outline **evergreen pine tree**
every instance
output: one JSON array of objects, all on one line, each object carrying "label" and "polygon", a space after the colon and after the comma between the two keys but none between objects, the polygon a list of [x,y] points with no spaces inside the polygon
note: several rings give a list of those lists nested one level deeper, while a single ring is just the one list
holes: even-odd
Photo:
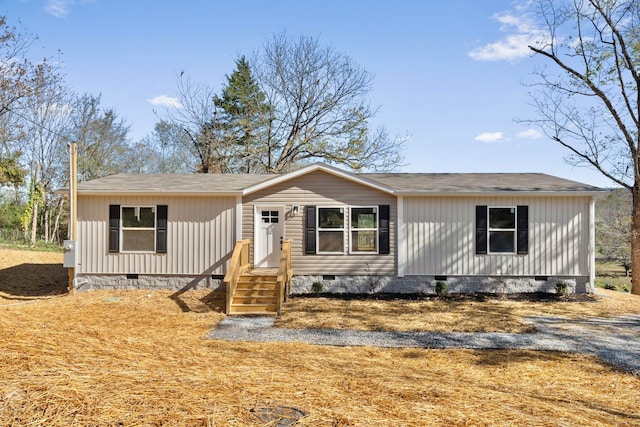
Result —
[{"label": "evergreen pine tree", "polygon": [[265,94],[261,90],[251,71],[248,61],[244,56],[236,61],[236,69],[231,75],[227,75],[227,82],[220,97],[215,97],[215,105],[223,110],[225,127],[231,135],[231,140],[235,141],[238,149],[237,153],[238,171],[249,173],[262,169],[255,166],[260,163],[265,144],[262,137],[269,109]]}]

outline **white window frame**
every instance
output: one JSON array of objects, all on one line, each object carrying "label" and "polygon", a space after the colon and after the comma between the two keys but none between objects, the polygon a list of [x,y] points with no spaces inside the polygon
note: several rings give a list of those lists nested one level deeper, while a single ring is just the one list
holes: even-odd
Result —
[{"label": "white window frame", "polygon": [[[120,248],[119,248],[121,253],[155,253],[157,243],[156,239],[157,231],[157,206],[151,205],[121,205],[120,210],[120,234],[119,238]],[[124,250],[124,231],[154,231],[153,248],[150,250],[139,250],[135,251],[131,250]],[[123,223],[124,223],[124,215],[123,213],[125,208],[139,208],[137,209],[149,208],[153,210],[154,216],[154,227],[125,227]]]},{"label": "white window frame", "polygon": [[[517,214],[517,206],[487,206],[487,254],[506,255],[512,255],[517,253],[517,227],[518,221]],[[513,252],[495,252],[491,251],[491,232],[500,232],[498,231],[506,232],[513,232]],[[491,209],[512,209],[514,216],[514,228],[491,228]]]},{"label": "white window frame", "polygon": [[[345,255],[344,245],[346,240],[344,236],[347,229],[348,221],[349,219],[347,215],[348,210],[349,206],[316,206],[316,254],[338,254]],[[320,209],[343,209],[343,228],[320,228]],[[343,236],[342,243],[342,251],[320,251],[320,234],[323,232],[336,232],[338,231],[342,232]]]},{"label": "white window frame", "polygon": [[[349,254],[360,254],[375,255],[379,254],[379,207],[371,205],[372,206],[349,206],[349,219],[348,223],[349,227],[349,238]],[[354,251],[352,243],[353,243],[352,235],[353,235],[352,231],[374,231],[375,237],[375,251]],[[352,220],[353,216],[352,213],[353,209],[374,209],[376,218],[375,224],[375,228],[353,228],[352,224]]]}]

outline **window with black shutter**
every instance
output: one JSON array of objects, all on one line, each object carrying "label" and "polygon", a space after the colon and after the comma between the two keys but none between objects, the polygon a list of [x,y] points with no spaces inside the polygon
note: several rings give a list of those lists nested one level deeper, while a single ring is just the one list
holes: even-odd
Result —
[{"label": "window with black shutter", "polygon": [[350,230],[350,253],[378,253],[378,243],[379,237],[378,233],[379,225],[379,207],[374,206],[370,207],[351,207],[349,216]]},{"label": "window with black shutter", "polygon": [[345,251],[346,209],[339,206],[337,207],[317,207],[317,227],[316,231],[317,253],[322,253],[343,254]]},{"label": "window with black shutter", "polygon": [[476,254],[499,253],[507,253],[528,254],[528,206],[492,206],[480,205],[476,207]]},{"label": "window with black shutter", "polygon": [[361,206],[357,207],[331,206],[324,207],[310,206],[305,206],[305,240],[304,244],[305,254],[345,254],[345,243],[348,238],[349,246],[349,253],[390,254],[390,205],[380,205],[378,206]]},{"label": "window with black shutter", "polygon": [[113,253],[122,252],[148,252],[167,253],[167,217],[168,209],[167,205],[149,206],[131,206],[109,205],[109,252]]},{"label": "window with black shutter", "polygon": [[488,214],[488,244],[490,253],[515,253],[516,221],[516,207],[489,207]]}]

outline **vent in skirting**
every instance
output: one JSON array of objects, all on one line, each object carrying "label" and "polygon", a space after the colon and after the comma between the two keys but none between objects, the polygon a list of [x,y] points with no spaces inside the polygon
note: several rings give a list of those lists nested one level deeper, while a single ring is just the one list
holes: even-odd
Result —
[{"label": "vent in skirting", "polygon": [[130,280],[134,280],[138,279],[139,274],[128,274],[127,273],[126,278]]},{"label": "vent in skirting", "polygon": [[436,281],[445,281],[447,280],[447,276],[445,275],[438,275],[434,276],[434,278]]},{"label": "vent in skirting", "polygon": [[335,280],[335,275],[324,275],[322,276],[323,280],[332,281],[330,280]]}]

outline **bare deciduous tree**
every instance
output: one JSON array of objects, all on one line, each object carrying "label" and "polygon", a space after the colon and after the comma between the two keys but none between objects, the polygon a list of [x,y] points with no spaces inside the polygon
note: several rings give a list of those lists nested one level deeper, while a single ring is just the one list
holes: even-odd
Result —
[{"label": "bare deciduous tree", "polygon": [[18,29],[8,24],[5,16],[0,16],[0,92],[2,92],[2,96],[0,96],[0,115],[1,115],[13,108],[22,99],[32,93],[33,86],[39,82],[33,81],[34,73],[34,66],[27,58],[27,52],[35,37],[19,31]]},{"label": "bare deciduous tree", "polygon": [[132,154],[126,162],[126,171],[133,173],[181,173],[192,172],[196,169],[194,161],[189,149],[190,140],[183,128],[162,119],[155,124],[154,131],[140,141],[131,145]]},{"label": "bare deciduous tree", "polygon": [[265,138],[263,156],[264,169],[268,172],[282,172],[306,161],[323,160],[348,166],[356,170],[367,169],[388,169],[401,166],[403,140],[391,140],[383,130],[371,136],[367,123],[375,116],[376,110],[369,105],[367,97],[371,89],[373,77],[349,57],[336,51],[330,47],[322,47],[315,38],[302,36],[294,39],[283,33],[274,36],[253,59],[256,77],[270,107],[264,121],[268,126]]},{"label": "bare deciduous tree", "polygon": [[[350,58],[329,47],[323,47],[312,37],[292,38],[283,33],[273,36],[249,62],[242,56],[236,63],[236,71],[227,78],[227,84],[220,97],[209,86],[193,83],[181,73],[178,84],[177,98],[180,104],[169,109],[166,122],[183,130],[187,138],[189,149],[198,161],[198,172],[247,172],[280,173],[314,161],[323,161],[346,166],[356,171],[366,170],[381,171],[391,170],[402,166],[405,138],[390,138],[385,128],[371,129],[370,123],[378,110],[369,105],[367,98],[371,90],[372,76]],[[177,144],[184,144],[184,139],[177,134]]]},{"label": "bare deciduous tree", "polygon": [[19,161],[22,154],[21,139],[23,132],[22,114],[25,107],[24,100],[36,90],[38,85],[44,83],[37,77],[38,65],[34,65],[27,57],[29,49],[36,37],[20,31],[7,23],[6,17],[0,15],[0,184],[10,184],[17,186],[23,183],[26,172],[20,165]]},{"label": "bare deciduous tree", "polygon": [[100,105],[100,96],[85,94],[76,98],[72,105],[71,124],[70,122],[68,141],[77,143],[79,181],[84,181],[97,178],[116,173],[122,172],[127,162],[126,159],[130,156],[127,141],[127,136],[129,128],[124,121],[118,117],[116,112],[111,109],[103,109]]},{"label": "bare deciduous tree", "polygon": [[[25,213],[24,226],[30,228],[30,241],[34,245],[37,238],[38,220],[42,221],[41,234],[47,242],[51,239],[51,221],[52,217],[51,206],[62,207],[55,199],[59,197],[53,194],[53,190],[65,184],[65,158],[60,156],[60,147],[66,146],[66,140],[63,135],[70,122],[71,110],[70,99],[60,77],[55,68],[45,63],[38,65],[35,75],[35,84],[29,96],[24,99],[25,105],[23,117],[25,126],[23,149],[26,161],[30,170],[30,193],[29,208]],[[38,211],[43,208],[42,214]]]},{"label": "bare deciduous tree", "polygon": [[616,183],[631,192],[633,204],[631,227],[632,292],[640,295],[640,50],[640,3],[636,0],[537,0],[529,3],[530,12],[536,16],[542,36],[538,44],[530,46],[531,52],[547,61],[552,66],[539,69],[536,73],[538,80],[537,88],[532,95],[540,118],[528,121],[539,124],[548,136],[569,150],[568,160],[574,164],[591,166]]},{"label": "bare deciduous tree", "polygon": [[167,123],[180,129],[184,133],[174,133],[174,143],[185,146],[197,160],[197,172],[203,173],[218,172],[233,172],[233,165],[229,163],[235,158],[233,151],[235,147],[232,141],[228,140],[227,134],[221,119],[222,113],[220,108],[215,105],[214,100],[216,96],[215,91],[206,85],[192,82],[190,78],[181,73],[178,79],[178,86],[177,97],[179,104],[167,110]]}]

